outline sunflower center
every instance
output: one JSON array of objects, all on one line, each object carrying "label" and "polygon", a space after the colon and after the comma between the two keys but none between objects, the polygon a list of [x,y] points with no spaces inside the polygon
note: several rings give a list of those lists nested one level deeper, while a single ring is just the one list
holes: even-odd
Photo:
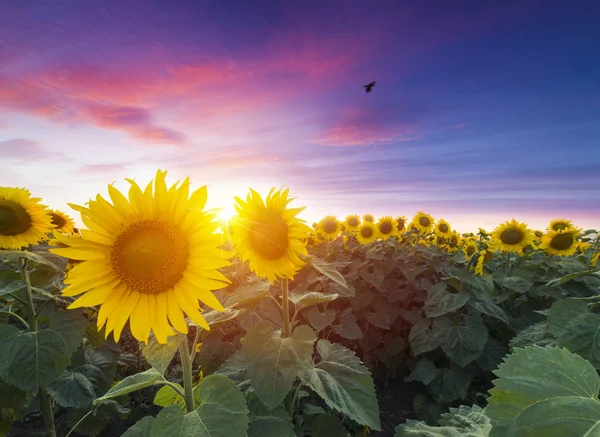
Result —
[{"label": "sunflower center", "polygon": [[568,227],[566,223],[558,222],[552,226],[552,228],[554,231],[558,231],[563,230],[568,228],[566,227]]},{"label": "sunflower center", "polygon": [[472,256],[475,252],[476,250],[474,246],[469,246],[467,249],[467,254],[468,256]]},{"label": "sunflower center", "polygon": [[269,260],[273,260],[278,259],[285,255],[288,247],[288,227],[281,215],[271,211],[267,211],[256,219],[256,221],[250,225],[250,234],[249,239],[252,249],[263,258]]},{"label": "sunflower center", "polygon": [[60,229],[67,224],[66,220],[62,217],[59,215],[55,213],[51,213],[51,222],[54,226],[56,228]]},{"label": "sunflower center", "polygon": [[372,223],[374,220],[373,216],[369,215],[367,215],[363,217],[364,221]]},{"label": "sunflower center", "polygon": [[511,245],[519,244],[525,237],[524,233],[517,229],[508,229],[501,233],[500,239],[503,243]]},{"label": "sunflower center", "polygon": [[338,230],[337,223],[333,220],[325,220],[323,224],[323,229],[325,233],[330,234],[334,233]]},{"label": "sunflower center", "polygon": [[560,250],[565,250],[569,249],[573,245],[574,241],[573,235],[569,233],[563,234],[558,234],[551,240],[550,245],[553,249]]},{"label": "sunflower center", "polygon": [[354,227],[358,226],[359,223],[357,218],[356,217],[352,217],[348,219],[348,224],[350,227]]},{"label": "sunflower center", "polygon": [[360,232],[362,237],[366,239],[371,238],[373,234],[373,229],[370,227],[363,227]]},{"label": "sunflower center", "polygon": [[117,276],[132,289],[141,293],[154,294],[165,292],[175,286],[182,277],[187,267],[189,256],[189,245],[183,233],[171,224],[164,221],[154,220],[142,220],[132,225],[118,237],[112,249],[111,256],[112,267]]},{"label": "sunflower center", "polygon": [[424,227],[429,227],[431,224],[430,220],[426,217],[420,217],[419,220],[419,224]]},{"label": "sunflower center", "polygon": [[392,232],[393,228],[392,224],[389,222],[384,222],[380,224],[379,229],[382,234],[386,235]]},{"label": "sunflower center", "polygon": [[398,220],[397,223],[397,229],[398,231],[402,231],[404,229],[405,225],[405,221],[403,220]]},{"label": "sunflower center", "polygon": [[449,230],[449,226],[443,223],[439,225],[439,230],[443,233],[447,233]]},{"label": "sunflower center", "polygon": [[31,227],[32,223],[31,218],[26,209],[19,203],[8,200],[0,200],[0,235],[9,236],[18,235],[24,233]]}]

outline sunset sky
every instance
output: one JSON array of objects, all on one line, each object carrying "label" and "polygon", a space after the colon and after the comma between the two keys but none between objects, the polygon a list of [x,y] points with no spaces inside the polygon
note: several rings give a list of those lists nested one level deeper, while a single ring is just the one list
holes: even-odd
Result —
[{"label": "sunset sky", "polygon": [[[330,212],[342,218],[351,213],[412,216],[418,209],[448,220],[461,231],[489,228],[512,217],[542,229],[551,218],[566,216],[582,227],[600,227],[600,48],[599,6],[591,1],[317,1],[55,1],[3,1],[0,13],[0,186],[25,186],[51,206],[77,216],[65,203],[84,203],[98,193],[106,194],[108,182],[125,189],[125,176],[146,184],[159,168],[168,170],[170,183],[189,175],[194,186],[209,185],[209,206],[231,209],[234,195],[244,196],[250,186],[265,194],[271,186],[287,186],[306,209],[303,217],[311,222]],[[378,82],[368,95],[361,86],[374,81]]]}]

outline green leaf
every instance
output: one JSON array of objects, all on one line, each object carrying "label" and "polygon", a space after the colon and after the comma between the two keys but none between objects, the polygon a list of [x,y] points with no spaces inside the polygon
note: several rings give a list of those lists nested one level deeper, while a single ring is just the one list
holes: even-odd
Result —
[{"label": "green leaf", "polygon": [[246,437],[248,426],[248,413],[244,396],[233,382],[223,375],[210,375],[202,380],[199,387],[199,395],[202,402],[200,406],[193,411],[187,414],[177,405],[170,406],[162,410],[157,416],[153,424],[150,435],[152,437],[238,437]]},{"label": "green leaf", "polygon": [[428,319],[422,319],[415,323],[412,327],[409,334],[409,341],[414,355],[416,356],[436,349],[440,344],[433,334],[433,332],[430,328],[431,321]]},{"label": "green leaf", "polygon": [[238,384],[244,382],[248,380],[247,375],[246,367],[247,367],[244,355],[244,351],[240,349],[231,355],[217,370],[215,374],[223,375],[229,378]]},{"label": "green leaf", "polygon": [[417,363],[406,381],[418,381],[423,383],[426,385],[432,382],[439,373],[440,372],[432,361],[427,358],[421,358]]},{"label": "green leaf", "polygon": [[125,432],[121,437],[150,437],[152,428],[155,418],[151,416],[146,416],[138,421]]},{"label": "green leaf", "polygon": [[550,331],[548,320],[543,320],[522,330],[514,337],[510,340],[509,345],[512,348],[537,345],[538,346],[553,346],[557,343]]},{"label": "green leaf", "polygon": [[361,268],[359,272],[360,275],[363,280],[371,285],[376,289],[380,289],[384,281],[389,274],[394,270],[395,264],[392,260],[383,260],[378,262],[377,261],[373,261]]},{"label": "green leaf", "polygon": [[446,291],[448,285],[444,282],[439,282],[428,288],[427,299],[424,308],[427,317],[431,318],[438,317],[463,307],[469,300],[469,294],[465,291],[461,291],[457,293],[453,293]]},{"label": "green leaf", "polygon": [[504,344],[495,338],[491,337],[488,340],[482,353],[476,360],[477,365],[484,371],[491,371],[495,370],[502,361],[507,354],[508,350],[504,345]]},{"label": "green leaf", "polygon": [[[171,385],[165,385],[159,389],[154,398],[153,403],[156,405],[164,408],[173,405],[179,405],[181,409],[185,409],[185,401],[175,390]],[[181,390],[183,393],[183,388],[180,384],[176,384]]]},{"label": "green leaf", "polygon": [[106,324],[99,333],[96,322],[90,322],[86,324],[85,335],[90,345],[96,348],[102,348],[106,342],[106,338],[105,334]]},{"label": "green leaf", "polygon": [[211,330],[202,342],[200,350],[196,357],[205,374],[211,374],[232,354],[236,351],[236,345],[230,342],[223,340],[223,333],[219,330]]},{"label": "green leaf", "polygon": [[481,408],[476,405],[469,407],[462,405],[458,408],[450,408],[450,412],[442,415],[439,421],[440,426],[434,427],[418,421],[408,420],[406,424],[402,424],[397,427],[395,437],[489,437],[492,427],[489,419]]},{"label": "green leaf", "polygon": [[0,296],[6,295],[8,294],[17,292],[22,289],[25,288],[25,283],[21,280],[17,280],[12,282],[11,282],[6,285],[2,287],[0,287]]},{"label": "green leaf", "polygon": [[313,423],[312,430],[312,437],[348,437],[348,432],[345,428],[340,419],[334,416],[326,415],[320,415],[316,417]]},{"label": "green leaf", "polygon": [[374,312],[367,313],[366,317],[368,322],[372,325],[380,329],[386,330],[390,330],[390,318],[389,313],[380,311],[376,313]]},{"label": "green leaf", "polygon": [[96,396],[92,382],[82,373],[71,371],[64,371],[46,390],[58,404],[64,407],[77,408],[83,408],[92,404]]},{"label": "green leaf", "polygon": [[291,301],[295,304],[297,310],[303,308],[309,307],[323,303],[330,302],[338,298],[338,294],[333,294],[317,292],[310,292],[301,294],[291,293],[289,297]]},{"label": "green leaf", "polygon": [[80,345],[85,332],[86,320],[80,310],[71,310],[65,311],[52,306],[46,306],[40,314],[40,318],[39,329],[45,329],[52,330],[62,338],[66,346],[66,353],[68,360]]},{"label": "green leaf", "polygon": [[592,269],[594,270],[589,270],[581,272],[569,274],[563,276],[549,281],[543,287],[555,287],[563,284],[574,279],[587,276],[594,276],[600,278],[600,269]]},{"label": "green leaf", "polygon": [[18,328],[12,325],[0,323],[0,378],[8,364],[10,363],[9,358],[9,353],[12,342],[16,339],[20,332]]},{"label": "green leaf", "polygon": [[505,360],[494,373],[499,378],[493,381],[495,387],[488,391],[491,395],[486,411],[494,426],[492,436],[534,437],[543,435],[549,437],[595,435],[593,430],[600,424],[600,403],[597,398],[600,387],[600,378],[592,365],[578,355],[561,348],[532,346],[534,347],[517,348]]},{"label": "green leaf", "polygon": [[255,392],[250,392],[247,398],[247,406],[249,410],[249,420],[248,437],[295,437],[294,426],[290,417],[283,407],[279,406],[272,409],[267,408],[258,398]]},{"label": "green leaf", "polygon": [[321,313],[317,307],[312,307],[308,312],[307,317],[310,324],[318,333],[327,327],[332,325],[335,320],[336,316],[335,310],[329,309]]},{"label": "green leaf", "polygon": [[449,316],[444,316],[433,320],[432,330],[434,337],[439,344],[446,355],[453,361],[462,367],[464,367],[479,357],[483,351],[489,336],[486,328],[479,314],[474,312],[470,312],[463,321],[459,324]]},{"label": "green leaf", "polygon": [[310,256],[310,264],[314,269],[320,273],[333,281],[340,286],[348,289],[348,285],[344,277],[330,264],[314,256]]},{"label": "green leaf", "polygon": [[357,323],[354,315],[349,315],[340,317],[340,323],[334,326],[334,331],[343,338],[351,340],[355,340],[363,338],[363,333],[361,329]]},{"label": "green leaf", "polygon": [[36,332],[19,332],[16,336],[12,336],[8,339],[2,338],[1,342],[10,342],[8,354],[5,358],[5,367],[1,377],[7,382],[25,391],[32,391],[40,387],[46,387],[54,381],[66,368],[69,362],[66,345],[63,339],[55,332],[47,329]]},{"label": "green leaf", "polygon": [[457,366],[453,366],[449,368],[438,369],[432,381],[427,385],[427,389],[438,403],[449,403],[459,399],[465,399],[468,393],[468,389],[471,383],[471,377],[465,370]]},{"label": "green leaf", "polygon": [[313,330],[304,324],[293,331],[291,337],[284,339],[275,334],[274,328],[267,322],[261,322],[253,326],[247,333],[243,340],[243,351],[247,367],[248,375],[259,398],[268,408],[274,408],[280,404],[290,390],[293,383],[301,371],[310,367],[313,349],[313,345],[316,340],[316,336]]},{"label": "green leaf", "polygon": [[564,347],[590,361],[596,368],[600,368],[600,315],[588,312],[588,305],[584,302],[574,299],[566,299],[555,302],[550,309],[548,316],[548,320],[550,325],[550,331],[556,336],[558,345]]},{"label": "green leaf", "polygon": [[499,281],[501,285],[510,290],[523,294],[530,290],[533,284],[531,281],[519,276],[511,276],[507,277],[505,276]]},{"label": "green leaf", "polygon": [[46,265],[53,268],[57,271],[62,271],[66,266],[67,260],[60,256],[47,252],[15,251],[17,250],[2,250],[0,253],[0,258],[8,260],[15,263],[19,263],[19,258],[25,258],[36,263]]},{"label": "green leaf", "polygon": [[499,306],[493,302],[492,298],[485,295],[480,295],[474,300],[470,300],[468,305],[472,308],[481,313],[495,318],[505,323],[505,324],[509,324],[509,318],[506,312]]},{"label": "green leaf", "polygon": [[221,311],[211,310],[202,314],[205,320],[209,325],[211,329],[215,329],[224,324],[236,318],[246,310],[240,309],[225,308],[225,311],[221,312]]},{"label": "green leaf", "polygon": [[132,392],[148,387],[153,386],[158,381],[162,374],[157,369],[151,368],[143,372],[129,376],[120,381],[102,396],[94,401],[95,405],[104,400],[119,397]]},{"label": "green leaf", "polygon": [[368,426],[375,430],[381,430],[377,400],[372,377],[369,371],[352,351],[339,344],[331,343],[326,340],[320,340],[317,344],[317,351],[321,360],[310,369],[306,369],[300,376],[303,383],[311,388],[320,395],[329,407],[338,411],[360,424]]},{"label": "green leaf", "polygon": [[169,338],[169,341],[165,344],[159,344],[155,336],[151,334],[147,345],[142,346],[142,354],[151,366],[158,370],[163,376],[179,348],[180,344],[184,341],[188,341],[186,335],[179,334],[174,337]]}]

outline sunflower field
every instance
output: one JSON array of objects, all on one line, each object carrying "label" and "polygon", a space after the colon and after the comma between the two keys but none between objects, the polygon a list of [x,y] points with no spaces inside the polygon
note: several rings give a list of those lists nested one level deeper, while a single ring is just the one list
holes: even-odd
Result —
[{"label": "sunflower field", "polygon": [[70,215],[47,207],[24,188],[0,187],[0,436],[251,437],[445,436],[450,437],[569,437],[600,436],[600,240],[597,230],[583,230],[567,219],[552,219],[545,230],[535,230],[513,218],[492,230],[461,234],[444,220],[419,211],[414,217],[351,215],[342,220],[330,215],[311,226],[301,219],[303,209],[287,190],[249,191],[245,198],[234,198],[236,214],[227,222],[220,219],[217,211],[206,209],[207,187],[191,192],[189,179],[167,186],[166,172],[160,170],[145,188],[131,179],[128,193],[108,185],[108,198],[98,194],[84,206],[69,204],[84,224],[78,229]]}]

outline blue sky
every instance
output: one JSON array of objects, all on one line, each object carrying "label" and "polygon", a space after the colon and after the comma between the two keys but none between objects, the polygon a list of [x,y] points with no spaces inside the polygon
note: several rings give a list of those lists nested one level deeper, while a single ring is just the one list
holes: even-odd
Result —
[{"label": "blue sky", "polygon": [[[364,1],[249,2],[227,1],[185,2],[100,1],[12,2],[0,17],[0,186],[25,186],[51,206],[70,211],[65,202],[83,203],[113,183],[122,188],[125,176],[148,182],[158,168],[167,169],[173,182],[189,175],[196,186],[209,185],[210,205],[231,210],[234,195],[244,196],[250,186],[266,193],[271,186],[286,185],[298,198],[297,205],[306,205],[305,218],[311,222],[326,214],[369,213],[411,216],[420,209],[447,220],[463,231],[489,227],[514,217],[542,229],[551,218],[567,216],[583,227],[597,227],[600,216],[600,58],[594,55],[600,42],[597,18],[600,8],[592,2],[518,1],[499,2],[379,1],[366,8]],[[373,80],[378,81],[372,93],[366,94],[361,86]]]}]

